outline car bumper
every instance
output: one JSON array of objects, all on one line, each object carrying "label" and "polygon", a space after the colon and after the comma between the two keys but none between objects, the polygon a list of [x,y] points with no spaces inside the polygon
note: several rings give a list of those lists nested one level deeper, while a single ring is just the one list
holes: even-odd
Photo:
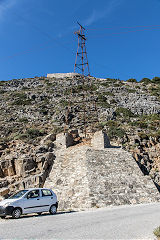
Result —
[{"label": "car bumper", "polygon": [[11,215],[14,208],[15,207],[9,206],[6,207],[0,206],[0,218],[2,216]]}]

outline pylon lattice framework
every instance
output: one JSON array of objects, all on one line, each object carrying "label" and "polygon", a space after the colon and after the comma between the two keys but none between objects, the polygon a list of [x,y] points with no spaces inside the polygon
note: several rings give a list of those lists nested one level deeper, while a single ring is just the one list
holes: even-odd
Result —
[{"label": "pylon lattice framework", "polygon": [[[75,101],[75,99],[72,103],[73,91],[74,87],[71,87],[70,98],[68,102],[68,106],[66,110],[66,115],[65,119],[66,125],[64,131],[65,132],[70,126],[69,115],[72,111],[72,107],[74,104],[78,104],[79,111],[75,111],[80,114],[80,118],[83,123],[83,132],[86,139],[86,137],[88,132],[87,128],[89,124],[89,123],[93,124],[98,121],[96,103],[93,96],[92,95],[92,99],[93,100],[89,99],[89,93],[90,95],[92,91],[91,88],[91,79],[89,78],[90,74],[88,60],[87,56],[86,45],[85,28],[83,27],[78,23],[80,27],[79,31],[75,32],[75,33],[78,37],[78,45],[75,64],[74,67],[74,72],[80,73],[81,74],[82,86],[81,84],[82,90],[81,94],[82,98],[83,99],[79,99],[79,101]],[[91,112],[96,115],[93,119],[93,114],[91,118]],[[83,117],[81,115],[82,113]],[[90,127],[93,128],[93,126]]]},{"label": "pylon lattice framework", "polygon": [[83,27],[78,23],[80,27],[79,31],[78,31],[74,33],[78,35],[78,47],[77,51],[75,64],[74,68],[74,72],[76,72],[76,70],[78,70],[77,72],[81,71],[80,72],[83,77],[84,76],[90,76],[89,66],[88,61],[86,47],[86,43],[85,45],[86,40],[85,33],[84,34],[85,28]]},{"label": "pylon lattice framework", "polygon": [[[97,111],[96,104],[95,100],[92,100],[88,101],[88,96],[90,91],[91,92],[92,85],[89,77],[90,76],[90,72],[89,67],[87,55],[86,46],[85,28],[80,24],[77,22],[80,27],[79,31],[76,31],[75,33],[78,37],[78,46],[77,51],[75,64],[74,68],[74,72],[80,73],[82,77],[83,91],[83,101],[82,99],[83,104],[82,106],[84,126],[84,130],[85,138],[87,135],[87,129],[88,125],[91,120],[91,119],[88,118],[90,114],[90,112],[95,112],[96,114],[96,121],[92,119],[92,125],[93,123],[93,122],[97,122],[98,117],[97,116]],[[85,90],[85,89],[89,89],[90,90]]]}]

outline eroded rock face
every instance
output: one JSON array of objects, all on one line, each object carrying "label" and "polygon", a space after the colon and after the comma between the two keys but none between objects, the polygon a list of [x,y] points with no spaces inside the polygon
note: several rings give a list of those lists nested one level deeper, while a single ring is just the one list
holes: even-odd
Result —
[{"label": "eroded rock face", "polygon": [[42,187],[51,169],[55,159],[54,148],[54,143],[50,140],[55,138],[51,135],[49,135],[43,139],[40,146],[34,146],[18,141],[13,141],[8,145],[7,152],[4,150],[1,157],[0,164],[0,195],[5,197],[16,191],[20,189],[31,187]]},{"label": "eroded rock face", "polygon": [[150,175],[150,176],[155,183],[157,187],[159,190],[160,192],[160,138],[158,137],[147,137],[144,139],[143,139],[137,135],[133,135],[135,136],[128,136],[127,142],[126,140],[125,143],[125,149],[126,149],[131,152],[133,156],[137,162],[140,168],[145,175]]}]

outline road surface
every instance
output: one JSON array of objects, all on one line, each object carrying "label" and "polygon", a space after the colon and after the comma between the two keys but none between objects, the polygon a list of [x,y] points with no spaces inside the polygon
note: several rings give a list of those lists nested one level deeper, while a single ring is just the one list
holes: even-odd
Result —
[{"label": "road surface", "polygon": [[29,216],[24,216],[17,220],[11,219],[0,220],[0,240],[3,239],[155,239],[153,235],[153,229],[160,225],[160,203],[153,203],[155,204],[150,204],[131,206],[110,207],[102,209],[95,210],[91,210],[84,212],[63,213],[59,213],[55,215],[44,214],[40,216],[35,215]]}]

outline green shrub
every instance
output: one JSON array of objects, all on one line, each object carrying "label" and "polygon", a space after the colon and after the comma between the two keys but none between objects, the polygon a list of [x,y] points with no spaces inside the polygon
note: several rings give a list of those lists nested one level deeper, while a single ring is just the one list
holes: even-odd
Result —
[{"label": "green shrub", "polygon": [[2,86],[6,83],[8,82],[6,81],[0,81],[0,86]]},{"label": "green shrub", "polygon": [[110,104],[105,100],[107,100],[105,96],[104,97],[104,93],[98,95],[98,100],[97,104],[102,107],[105,108],[109,108],[110,106]]},{"label": "green shrub", "polygon": [[4,90],[0,90],[0,94],[3,94],[7,91]]},{"label": "green shrub", "polygon": [[105,102],[106,100],[105,93],[99,93],[98,96],[98,101],[101,102]]},{"label": "green shrub", "polygon": [[28,119],[26,118],[21,118],[20,117],[19,122],[26,123],[28,122]]},{"label": "green shrub", "polygon": [[110,104],[116,104],[118,102],[114,99],[111,99],[110,102]]},{"label": "green shrub", "polygon": [[69,101],[65,100],[61,100],[60,103],[63,107],[65,107],[69,105]]},{"label": "green shrub", "polygon": [[120,128],[112,127],[110,127],[108,131],[108,134],[109,138],[117,137],[121,138],[124,137],[125,133],[126,134],[124,129]]},{"label": "green shrub", "polygon": [[88,92],[92,91],[90,92],[95,91],[97,90],[97,86],[94,84],[89,84],[81,85],[83,84],[70,88],[68,88],[64,91],[64,95],[70,95],[72,93],[81,93],[83,91],[90,91]]},{"label": "green shrub", "polygon": [[108,96],[113,96],[115,95],[111,92],[105,92],[104,94]]},{"label": "green shrub", "polygon": [[135,93],[137,91],[134,89],[127,89],[128,93]]},{"label": "green shrub", "polygon": [[120,107],[116,109],[116,112],[117,116],[130,117],[134,117],[134,115],[131,111],[130,109]]},{"label": "green shrub", "polygon": [[24,90],[29,90],[31,88],[26,87],[22,87],[22,90],[26,91]]},{"label": "green shrub", "polygon": [[31,99],[25,100],[18,99],[16,100],[11,104],[14,105],[29,105],[33,102],[32,101]]},{"label": "green shrub", "polygon": [[160,77],[155,77],[152,79],[152,83],[159,84],[160,84]]},{"label": "green shrub", "polygon": [[14,92],[16,93],[12,93],[11,96],[14,97],[15,97],[22,100],[26,100],[27,99],[27,95],[25,93],[21,92]]},{"label": "green shrub", "polygon": [[111,120],[107,121],[107,124],[106,125],[110,127],[117,127],[118,126],[118,122]]},{"label": "green shrub", "polygon": [[67,88],[66,90],[65,88],[64,95],[70,95],[72,93],[72,89],[71,88]]},{"label": "green shrub", "polygon": [[102,82],[101,85],[108,88],[110,86],[108,82]]},{"label": "green shrub", "polygon": [[58,134],[64,131],[64,128],[62,127],[55,126],[52,132],[54,134]]},{"label": "green shrub", "polygon": [[44,82],[46,84],[50,83],[49,82],[49,79],[45,79]]},{"label": "green shrub", "polygon": [[118,81],[118,79],[116,79],[106,78],[107,81],[111,83],[114,83]]},{"label": "green shrub", "polygon": [[114,127],[118,127],[118,123],[116,121],[110,120],[108,121],[102,122],[101,121],[100,126],[105,127],[103,126]]},{"label": "green shrub", "polygon": [[107,125],[107,121],[103,122],[99,122],[99,127],[103,127],[102,128]]},{"label": "green shrub", "polygon": [[148,140],[149,138],[147,134],[143,132],[139,132],[138,135],[142,140],[144,139]]},{"label": "green shrub", "polygon": [[160,226],[156,228],[153,232],[155,236],[159,238],[160,236]]},{"label": "green shrub", "polygon": [[160,95],[160,87],[151,87],[150,86],[149,91],[151,95],[159,97]]},{"label": "green shrub", "polygon": [[159,121],[160,119],[160,114],[151,114],[149,115],[143,115],[141,118],[144,120],[153,122],[154,121]]},{"label": "green shrub", "polygon": [[22,92],[15,92],[17,93],[13,93],[9,96],[13,98],[17,98],[13,103],[12,101],[12,105],[30,105],[32,101],[31,99],[28,99],[26,94]]},{"label": "green shrub", "polygon": [[126,81],[128,82],[137,83],[137,80],[133,78],[131,78]]},{"label": "green shrub", "polygon": [[102,107],[103,108],[110,108],[112,106],[107,102],[105,101],[101,102],[103,101],[99,102],[98,101],[98,105]]},{"label": "green shrub", "polygon": [[45,135],[45,131],[43,130],[41,130],[33,128],[28,128],[25,132],[14,136],[15,141],[17,139],[24,140],[28,140],[26,141],[31,140],[32,140]]},{"label": "green shrub", "polygon": [[24,140],[28,138],[28,135],[24,133],[16,135],[14,137],[15,140],[21,139],[19,140]]},{"label": "green shrub", "polygon": [[147,78],[143,78],[140,82],[141,83],[143,83],[147,85],[147,84],[151,83],[151,79]]},{"label": "green shrub", "polygon": [[144,121],[135,121],[128,123],[132,126],[134,126],[139,127],[144,129],[148,127],[148,123],[147,123]]},{"label": "green shrub", "polygon": [[150,136],[158,138],[160,138],[160,130],[158,130],[158,131],[150,133]]},{"label": "green shrub", "polygon": [[36,137],[43,136],[44,135],[44,131],[42,130],[31,128],[30,128],[26,130],[25,135],[26,133],[28,137],[33,139],[34,138],[38,138]]},{"label": "green shrub", "polygon": [[114,87],[121,87],[123,85],[120,83],[116,83],[115,82]]}]

